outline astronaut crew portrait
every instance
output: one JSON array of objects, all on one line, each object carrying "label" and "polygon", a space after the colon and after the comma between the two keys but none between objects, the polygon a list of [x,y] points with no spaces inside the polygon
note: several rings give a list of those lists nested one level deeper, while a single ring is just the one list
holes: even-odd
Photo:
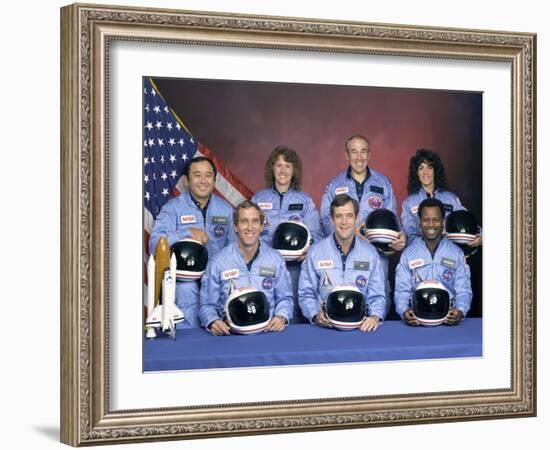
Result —
[{"label": "astronaut crew portrait", "polygon": [[149,242],[149,254],[165,254],[157,259],[167,261],[161,275],[156,275],[155,283],[162,299],[149,307],[146,328],[157,328],[175,337],[179,330],[202,328],[213,336],[246,335],[284,331],[297,323],[343,331],[376,332],[388,318],[401,320],[408,326],[458,326],[467,316],[472,304],[471,270],[468,261],[482,245],[482,232],[477,219],[448,187],[443,162],[437,152],[425,148],[411,152],[407,185],[408,196],[402,201],[400,211],[390,179],[369,165],[373,151],[368,138],[356,133],[344,141],[342,148],[349,168],[327,180],[318,211],[311,196],[301,190],[304,178],[314,176],[314,165],[304,166],[298,152],[286,146],[275,146],[265,161],[264,171],[265,187],[234,208],[214,192],[217,174],[215,162],[204,156],[195,157],[186,163],[184,174],[187,189],[164,204],[154,222]]}]

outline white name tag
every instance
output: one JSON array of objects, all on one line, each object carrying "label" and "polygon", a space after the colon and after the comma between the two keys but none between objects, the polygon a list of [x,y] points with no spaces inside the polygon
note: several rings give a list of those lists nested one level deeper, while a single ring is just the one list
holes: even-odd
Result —
[{"label": "white name tag", "polygon": [[422,267],[424,264],[424,260],[422,259],[416,259],[409,262],[409,267],[410,269],[414,269],[420,267]]},{"label": "white name tag", "polygon": [[334,264],[333,260],[322,260],[318,262],[318,269],[325,269],[334,268]]},{"label": "white name tag", "polygon": [[232,269],[222,272],[222,278],[223,280],[227,280],[231,279],[238,278],[240,274],[240,271],[237,269]]},{"label": "white name tag", "polygon": [[415,206],[411,208],[411,212],[414,214],[417,214],[418,210],[418,206]]},{"label": "white name tag", "polygon": [[273,209],[273,204],[268,202],[260,202],[259,204],[258,202],[258,207],[262,210],[269,210]]},{"label": "white name tag", "polygon": [[183,224],[193,223],[197,223],[197,219],[196,219],[195,215],[183,215],[181,216],[180,217],[180,222]]},{"label": "white name tag", "polygon": [[339,187],[335,189],[335,195],[345,194],[349,193],[349,188],[347,187]]}]

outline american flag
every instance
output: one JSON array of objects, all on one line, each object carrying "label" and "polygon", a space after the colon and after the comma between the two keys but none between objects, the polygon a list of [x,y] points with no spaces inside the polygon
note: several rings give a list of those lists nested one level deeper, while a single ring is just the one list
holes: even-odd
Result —
[{"label": "american flag", "polygon": [[162,207],[169,199],[178,195],[185,190],[183,172],[186,165],[193,157],[202,155],[210,158],[214,163],[218,172],[215,192],[234,206],[246,199],[250,199],[254,195],[252,191],[225,167],[222,161],[207,148],[200,144],[188,130],[176,112],[166,103],[153,80],[149,78],[143,78],[143,160],[144,232],[145,258],[148,258],[148,243],[155,219]]}]

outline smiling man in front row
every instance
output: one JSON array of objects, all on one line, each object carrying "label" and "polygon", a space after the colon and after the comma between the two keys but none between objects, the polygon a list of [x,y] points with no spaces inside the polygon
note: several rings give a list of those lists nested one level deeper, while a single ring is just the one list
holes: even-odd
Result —
[{"label": "smiling man in front row", "polygon": [[448,325],[456,325],[460,323],[469,311],[472,299],[472,293],[469,267],[465,260],[463,251],[443,235],[445,209],[443,204],[439,199],[429,198],[420,203],[418,210],[419,222],[421,237],[414,240],[410,246],[405,249],[396,270],[395,297],[396,311],[408,325],[417,326],[421,324],[411,308],[411,300],[415,290],[420,283],[427,281],[434,281],[442,284],[447,290],[452,300],[451,307],[444,323]]},{"label": "smiling man in front row", "polygon": [[234,230],[238,240],[229,244],[213,258],[209,262],[201,285],[199,315],[202,325],[214,335],[218,336],[231,334],[231,327],[223,314],[227,300],[236,290],[251,289],[264,294],[268,302],[270,319],[264,331],[283,331],[293,315],[293,301],[290,275],[283,259],[277,251],[264,244],[260,244],[260,234],[263,228],[264,218],[263,213],[255,203],[246,200],[235,208],[233,215]]},{"label": "smiling man in front row", "polygon": [[384,317],[386,308],[385,281],[378,252],[370,243],[356,236],[356,230],[359,208],[358,202],[346,194],[336,196],[330,205],[330,215],[334,232],[313,247],[308,253],[300,275],[298,295],[301,309],[304,316],[313,323],[325,327],[332,326],[324,308],[328,296],[334,289],[349,285],[355,286],[363,296],[366,305],[367,315],[359,327],[361,331],[376,331]]}]

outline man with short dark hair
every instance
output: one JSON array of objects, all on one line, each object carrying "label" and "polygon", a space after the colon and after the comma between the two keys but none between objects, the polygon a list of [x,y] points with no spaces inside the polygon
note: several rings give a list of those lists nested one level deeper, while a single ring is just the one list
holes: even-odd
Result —
[{"label": "man with short dark hair", "polygon": [[449,325],[455,325],[461,322],[469,311],[472,299],[472,294],[469,267],[466,262],[462,250],[443,235],[445,209],[443,204],[439,199],[429,198],[420,203],[418,210],[421,239],[416,238],[404,251],[396,270],[395,299],[396,311],[408,325],[416,326],[420,324],[411,307],[411,300],[418,285],[425,281],[435,281],[441,283],[449,292],[451,299],[451,308],[444,322]]},{"label": "man with short dark hair", "polygon": [[324,310],[324,304],[333,289],[346,285],[353,285],[359,290],[365,299],[367,314],[360,326],[360,331],[376,331],[385,315],[386,307],[386,298],[384,286],[384,277],[377,251],[370,243],[357,237],[355,232],[359,207],[356,200],[344,194],[335,197],[329,207],[334,232],[309,250],[300,275],[298,294],[301,309],[304,316],[311,322],[324,327],[330,327],[331,323]]},{"label": "man with short dark hair", "polygon": [[[202,156],[193,158],[186,167],[184,173],[188,191],[183,192],[178,196],[168,201],[162,208],[156,219],[149,242],[149,249],[151,254],[155,254],[156,245],[161,236],[165,236],[170,247],[176,242],[185,238],[191,238],[207,246],[209,259],[218,253],[230,241],[235,239],[231,223],[233,209],[227,202],[213,193],[217,172],[213,162],[208,158]],[[176,282],[176,304],[184,312],[185,320],[179,324],[177,328],[194,328],[199,326],[198,319],[199,281]]]},{"label": "man with short dark hair", "polygon": [[203,279],[200,295],[200,308],[199,313],[201,324],[215,336],[230,335],[230,327],[224,316],[224,308],[228,298],[236,289],[251,288],[264,293],[269,305],[271,319],[264,331],[283,331],[292,317],[293,309],[292,291],[290,276],[283,259],[278,252],[265,244],[260,244],[260,234],[263,228],[264,217],[260,207],[251,201],[246,200],[235,208],[233,220],[234,231],[237,237],[236,241],[231,243],[214,257],[210,259]]}]

